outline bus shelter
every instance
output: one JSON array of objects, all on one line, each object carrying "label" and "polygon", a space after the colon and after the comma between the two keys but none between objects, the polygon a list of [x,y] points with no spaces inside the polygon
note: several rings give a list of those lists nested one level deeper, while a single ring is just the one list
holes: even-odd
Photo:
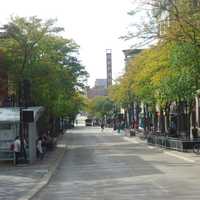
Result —
[{"label": "bus shelter", "polygon": [[29,107],[25,109],[21,109],[21,111],[19,107],[16,107],[0,108],[0,160],[13,160],[14,162],[14,154],[12,150],[11,151],[11,146],[13,143],[16,137],[20,135],[20,113],[24,111],[27,111],[23,113],[32,113],[32,118],[31,122],[28,122],[25,115],[23,120],[27,122],[24,123],[23,130],[23,134],[24,139],[26,142],[25,149],[27,157],[27,159],[29,163],[33,163],[36,159],[36,141],[38,137],[37,124],[37,122],[42,114],[45,108],[37,106],[39,107]]}]

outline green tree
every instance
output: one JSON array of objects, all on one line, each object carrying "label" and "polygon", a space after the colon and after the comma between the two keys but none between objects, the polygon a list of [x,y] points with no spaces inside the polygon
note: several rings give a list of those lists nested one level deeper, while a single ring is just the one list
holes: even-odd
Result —
[{"label": "green tree", "polygon": [[2,31],[0,34],[0,50],[4,53],[10,79],[14,89],[14,93],[19,97],[21,88],[21,83],[24,79],[28,79],[31,84],[32,105],[42,105],[47,109],[50,115],[58,117],[66,115],[75,115],[74,112],[78,112],[82,101],[79,97],[80,89],[84,86],[84,82],[87,77],[87,73],[81,64],[78,58],[78,52],[79,46],[71,39],[63,38],[57,34],[64,29],[55,25],[55,20],[51,20],[44,21],[36,17],[25,18],[21,17],[15,17],[10,19],[10,22],[2,27]]},{"label": "green tree", "polygon": [[110,115],[114,107],[114,105],[112,101],[107,97],[100,96],[98,97],[97,97],[91,100],[89,100],[88,105],[88,110],[91,115],[100,119],[107,115],[108,116]]}]

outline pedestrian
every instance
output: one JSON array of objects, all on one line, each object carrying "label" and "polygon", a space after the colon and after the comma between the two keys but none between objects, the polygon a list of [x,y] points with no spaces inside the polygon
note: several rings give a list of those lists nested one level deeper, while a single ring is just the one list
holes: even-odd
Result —
[{"label": "pedestrian", "polygon": [[126,129],[125,128],[125,121],[123,121],[125,120],[121,121],[120,125],[122,130]]},{"label": "pedestrian", "polygon": [[21,149],[21,142],[19,138],[19,137],[18,135],[15,139],[14,144],[13,151],[14,149],[15,159],[15,164],[19,164],[19,161]]},{"label": "pedestrian", "polygon": [[192,135],[194,140],[197,140],[198,138],[198,130],[196,126],[196,124],[195,124],[192,130]]},{"label": "pedestrian", "polygon": [[42,139],[42,146],[43,154],[45,154],[47,150],[47,148],[48,138],[46,134],[43,134]]},{"label": "pedestrian", "polygon": [[102,133],[104,129],[104,125],[105,127],[103,120],[101,123],[101,131]]},{"label": "pedestrian", "polygon": [[136,128],[135,127],[135,122],[136,124],[135,119],[133,119],[131,126],[132,129]]},{"label": "pedestrian", "polygon": [[121,122],[119,120],[117,123],[117,132],[120,133],[121,126]]},{"label": "pedestrian", "polygon": [[42,148],[42,139],[43,138],[39,137],[37,143],[37,151],[38,157],[41,161],[43,158],[44,152]]},{"label": "pedestrian", "polygon": [[177,136],[176,133],[176,124],[173,120],[171,123],[170,132],[170,136],[172,137],[176,137]]},{"label": "pedestrian", "polygon": [[114,118],[113,123],[113,130],[114,132],[117,128],[116,127],[116,120]]}]

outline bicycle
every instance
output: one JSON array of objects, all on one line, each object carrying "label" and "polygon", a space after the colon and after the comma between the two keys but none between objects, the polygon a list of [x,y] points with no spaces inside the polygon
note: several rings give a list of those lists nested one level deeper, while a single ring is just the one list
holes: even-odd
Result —
[{"label": "bicycle", "polygon": [[197,154],[200,154],[200,143],[197,143],[193,145],[193,152]]}]

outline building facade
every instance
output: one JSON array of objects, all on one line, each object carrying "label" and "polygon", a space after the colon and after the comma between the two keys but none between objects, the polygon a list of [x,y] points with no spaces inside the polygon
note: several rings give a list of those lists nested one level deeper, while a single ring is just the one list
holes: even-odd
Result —
[{"label": "building facade", "polygon": [[102,87],[107,88],[107,79],[96,79],[95,82],[95,87]]},{"label": "building facade", "polygon": [[94,98],[98,96],[107,96],[107,88],[98,86],[97,88],[96,86],[92,88],[88,88],[87,93],[87,97],[90,99]]},{"label": "building facade", "polygon": [[127,50],[123,50],[124,56],[125,56],[124,60],[125,64],[125,71],[127,71],[127,66],[129,61],[139,54],[143,49],[125,49]]}]

